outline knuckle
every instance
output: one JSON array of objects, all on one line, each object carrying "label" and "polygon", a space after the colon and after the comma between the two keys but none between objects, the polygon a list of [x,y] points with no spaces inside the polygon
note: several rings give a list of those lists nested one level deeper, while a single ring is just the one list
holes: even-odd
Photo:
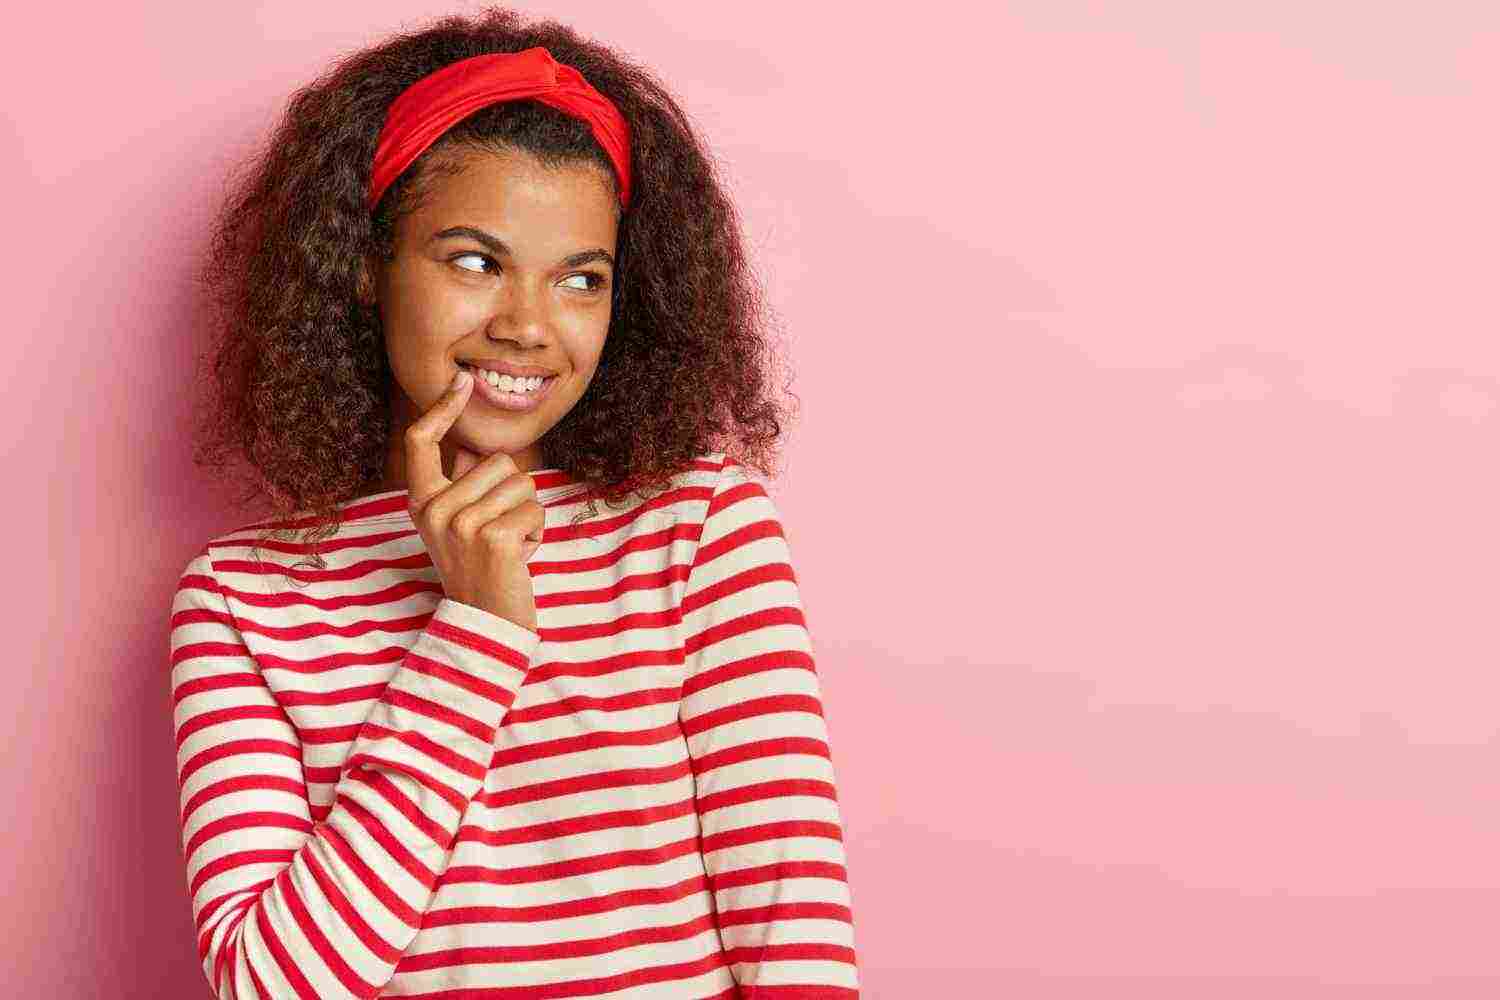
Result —
[{"label": "knuckle", "polygon": [[441,493],[429,497],[421,509],[420,515],[425,525],[432,529],[436,529],[442,526],[448,519],[443,501],[442,494]]},{"label": "knuckle", "polygon": [[511,546],[515,543],[516,532],[505,517],[501,517],[487,522],[479,531],[479,536],[487,543],[493,546],[504,548]]},{"label": "knuckle", "polygon": [[457,512],[449,522],[450,533],[465,538],[473,537],[483,526],[484,519],[487,515],[475,505],[470,505]]}]

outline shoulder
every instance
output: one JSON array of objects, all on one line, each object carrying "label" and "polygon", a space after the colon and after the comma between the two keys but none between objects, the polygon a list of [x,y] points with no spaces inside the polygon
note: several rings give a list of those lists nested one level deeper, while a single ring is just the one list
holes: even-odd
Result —
[{"label": "shoulder", "polygon": [[186,584],[211,587],[216,590],[221,586],[226,573],[233,575],[245,559],[275,560],[284,548],[289,552],[297,547],[277,542],[277,528],[285,526],[286,522],[274,520],[257,520],[231,527],[209,537],[200,544],[185,564],[179,578],[179,586]]},{"label": "shoulder", "polygon": [[225,607],[222,588],[216,574],[211,540],[197,548],[182,567],[174,584],[170,603],[174,645],[178,640],[177,626],[186,622],[199,620],[206,615],[212,617],[220,615]]},{"label": "shoulder", "polygon": [[701,522],[735,501],[752,497],[770,504],[768,482],[761,472],[742,463],[731,451],[713,451],[699,454],[689,466],[673,475],[669,489],[675,498],[675,504],[693,520]]},{"label": "shoulder", "polygon": [[757,469],[741,462],[733,452],[718,451],[699,456],[691,487],[683,492],[692,498],[687,503],[687,515],[698,528],[700,558],[722,546],[735,547],[742,543],[764,538],[785,539],[780,509],[771,496],[769,479]]},{"label": "shoulder", "polygon": [[730,520],[776,520],[778,515],[768,493],[766,478],[757,470],[741,462],[734,453],[720,450],[700,453],[670,474],[662,487],[653,488],[646,498],[637,493],[622,507],[611,505],[609,512],[617,523],[669,520],[677,524],[711,529]]}]

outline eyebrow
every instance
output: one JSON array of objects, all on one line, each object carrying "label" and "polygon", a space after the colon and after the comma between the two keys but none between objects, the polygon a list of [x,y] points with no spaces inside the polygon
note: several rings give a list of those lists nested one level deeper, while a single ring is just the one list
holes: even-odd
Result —
[{"label": "eyebrow", "polygon": [[[503,240],[481,229],[470,226],[452,226],[434,233],[429,242],[447,238],[468,237],[482,244],[499,256],[513,256],[512,250]],[[604,260],[613,268],[615,262],[613,256],[601,247],[570,254],[561,260],[561,265],[568,267],[575,267],[596,260]]]}]

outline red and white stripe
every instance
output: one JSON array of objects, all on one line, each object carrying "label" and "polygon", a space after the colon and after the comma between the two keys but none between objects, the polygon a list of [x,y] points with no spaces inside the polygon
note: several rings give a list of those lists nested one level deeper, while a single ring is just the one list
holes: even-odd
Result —
[{"label": "red and white stripe", "polygon": [[702,456],[660,496],[574,524],[580,502],[563,473],[535,473],[548,521],[542,545],[529,563],[537,596],[538,632],[446,596],[397,490],[346,503],[340,532],[323,546],[326,569],[298,566],[303,547],[282,539],[250,549],[265,521],[213,539],[184,568],[171,611],[171,684],[187,884],[204,971],[218,998],[423,996],[519,998],[612,997],[624,1000],[845,1000],[859,995],[842,827],[813,651],[779,515],[761,480],[722,452]]}]

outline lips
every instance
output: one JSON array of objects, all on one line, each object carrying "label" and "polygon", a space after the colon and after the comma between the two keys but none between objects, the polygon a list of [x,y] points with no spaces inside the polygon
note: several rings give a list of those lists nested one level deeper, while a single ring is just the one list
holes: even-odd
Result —
[{"label": "lips", "polygon": [[536,409],[558,380],[556,375],[548,375],[537,389],[527,392],[507,392],[491,384],[489,380],[476,372],[474,392],[478,398],[504,410],[524,412]]},{"label": "lips", "polygon": [[500,375],[510,375],[514,377],[550,377],[556,374],[551,370],[532,365],[523,365],[500,361],[458,359],[458,365],[473,370],[493,371]]}]

